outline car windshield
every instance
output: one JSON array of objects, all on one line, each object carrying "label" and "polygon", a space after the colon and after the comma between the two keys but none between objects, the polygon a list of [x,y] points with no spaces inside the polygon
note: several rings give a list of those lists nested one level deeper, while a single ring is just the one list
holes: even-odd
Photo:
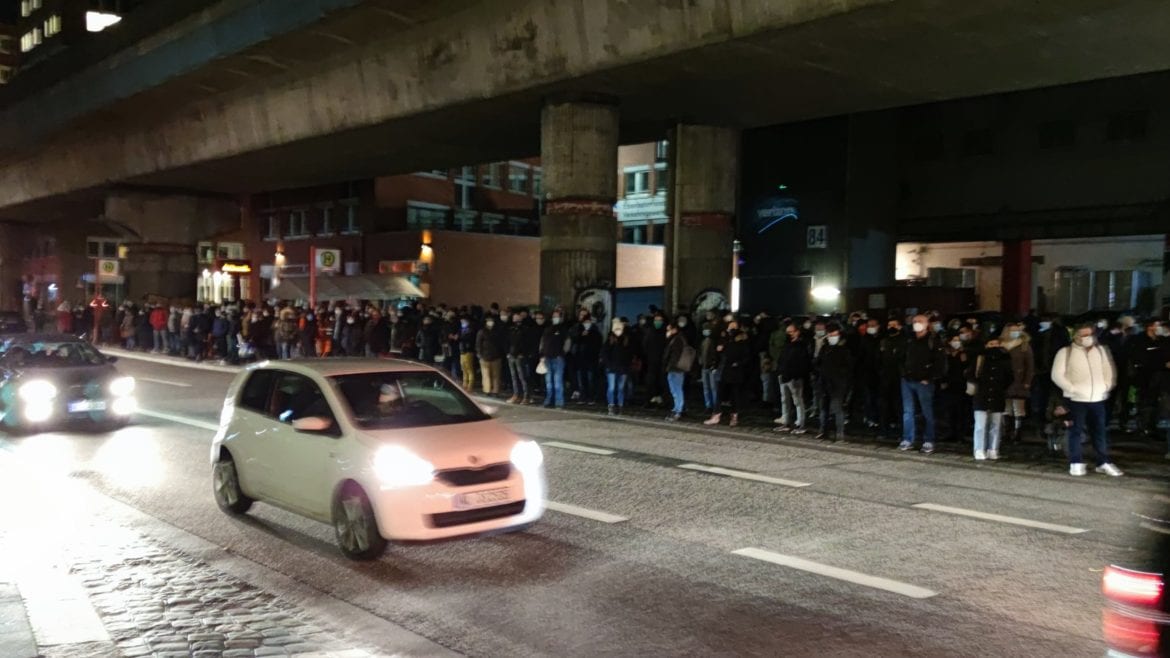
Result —
[{"label": "car windshield", "polygon": [[5,366],[14,368],[29,367],[69,367],[99,365],[106,363],[107,359],[88,343],[79,341],[65,342],[43,341],[30,341],[28,342],[10,342],[5,347],[1,359]]},{"label": "car windshield", "polygon": [[364,429],[390,429],[452,424],[485,420],[488,416],[471,400],[449,381],[437,373],[423,372],[379,372],[337,376],[331,378],[351,408],[355,424]]}]

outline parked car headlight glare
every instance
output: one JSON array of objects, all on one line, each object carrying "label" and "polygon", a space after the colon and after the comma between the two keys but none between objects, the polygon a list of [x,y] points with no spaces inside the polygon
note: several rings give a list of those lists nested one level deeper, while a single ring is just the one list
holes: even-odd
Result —
[{"label": "parked car headlight glare", "polygon": [[127,396],[133,393],[136,384],[133,377],[126,376],[113,379],[108,386],[111,394],[117,397],[122,397]]},{"label": "parked car headlight glare", "polygon": [[423,485],[432,481],[434,476],[434,465],[403,447],[399,446],[383,446],[377,450],[374,457],[373,466],[374,471],[384,488],[397,488]]},{"label": "parked car headlight glare", "polygon": [[543,454],[541,448],[535,441],[527,440],[521,440],[513,448],[511,452],[510,459],[515,466],[523,471],[532,470],[540,467],[543,462]]},{"label": "parked car headlight glare", "polygon": [[18,392],[21,399],[27,402],[47,401],[56,397],[58,390],[51,382],[44,380],[31,380],[21,385]]}]

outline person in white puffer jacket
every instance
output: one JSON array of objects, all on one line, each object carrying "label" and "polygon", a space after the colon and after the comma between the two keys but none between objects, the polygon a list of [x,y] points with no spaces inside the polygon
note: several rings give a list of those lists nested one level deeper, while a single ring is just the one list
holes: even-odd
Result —
[{"label": "person in white puffer jacket", "polygon": [[1097,458],[1096,472],[1119,477],[1123,472],[1109,461],[1106,428],[1106,400],[1116,384],[1116,371],[1112,357],[1106,347],[1096,342],[1094,325],[1084,324],[1076,329],[1072,344],[1059,350],[1052,365],[1051,378],[1070,402],[1070,415],[1073,423],[1068,436],[1069,475],[1082,476],[1086,473],[1081,444],[1087,429],[1092,440]]}]

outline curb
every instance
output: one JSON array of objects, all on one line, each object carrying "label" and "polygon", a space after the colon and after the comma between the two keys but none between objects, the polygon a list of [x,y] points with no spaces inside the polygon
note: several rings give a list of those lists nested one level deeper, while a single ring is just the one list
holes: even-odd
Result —
[{"label": "curb", "polygon": [[179,357],[164,356],[126,350],[121,348],[103,347],[98,350],[104,354],[122,359],[128,359],[184,368],[214,372],[235,374],[243,370],[245,366],[234,366],[195,362]]}]

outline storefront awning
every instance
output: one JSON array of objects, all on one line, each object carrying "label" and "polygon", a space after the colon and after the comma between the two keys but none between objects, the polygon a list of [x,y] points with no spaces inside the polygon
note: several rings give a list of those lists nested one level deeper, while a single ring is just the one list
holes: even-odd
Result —
[{"label": "storefront awning", "polygon": [[[349,299],[378,300],[388,300],[425,297],[422,291],[405,277],[398,275],[374,274],[348,276],[318,276],[317,281],[317,301],[335,301]],[[310,296],[310,285],[308,277],[286,277],[268,294],[269,298],[281,300],[307,300]]]}]

